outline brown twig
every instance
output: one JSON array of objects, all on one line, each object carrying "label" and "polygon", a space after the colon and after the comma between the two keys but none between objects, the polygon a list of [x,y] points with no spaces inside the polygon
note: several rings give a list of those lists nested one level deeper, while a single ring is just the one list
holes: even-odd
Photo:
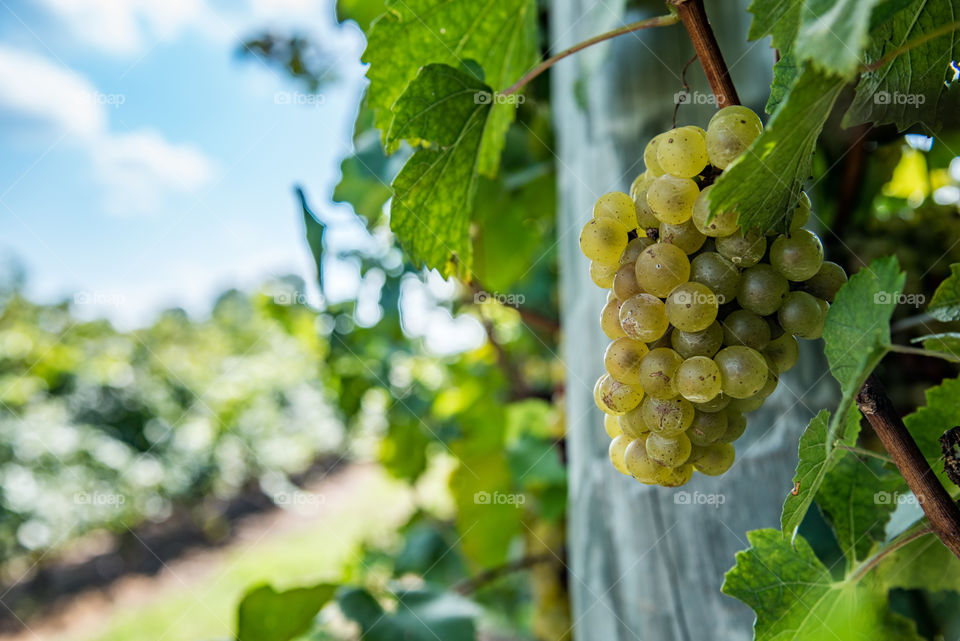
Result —
[{"label": "brown twig", "polygon": [[527,569],[535,565],[558,559],[552,552],[531,555],[485,570],[474,576],[463,580],[453,586],[453,590],[461,594],[470,594],[487,584],[509,574]]},{"label": "brown twig", "polygon": [[[689,95],[690,86],[686,80],[686,73],[690,65],[697,60],[697,56],[695,55],[683,66],[680,77],[681,84],[685,95]],[[677,117],[679,108],[683,101],[676,101],[672,124],[675,129],[677,125]]]},{"label": "brown twig", "polygon": [[668,0],[668,4],[674,6],[688,33],[712,91],[717,100],[718,109],[726,106],[740,104],[739,98],[721,53],[715,36],[707,18],[702,0]]},{"label": "brown twig", "polygon": [[619,28],[603,33],[574,45],[543,61],[529,71],[515,83],[500,93],[500,95],[509,95],[514,93],[562,59],[593,45],[615,37],[647,28],[672,25],[679,21],[678,15],[672,13],[666,15],[650,18],[625,25]]},{"label": "brown twig", "polygon": [[858,394],[856,400],[860,410],[870,423],[910,488],[916,496],[934,531],[949,550],[960,559],[960,510],[935,475],[876,377],[870,375]]}]

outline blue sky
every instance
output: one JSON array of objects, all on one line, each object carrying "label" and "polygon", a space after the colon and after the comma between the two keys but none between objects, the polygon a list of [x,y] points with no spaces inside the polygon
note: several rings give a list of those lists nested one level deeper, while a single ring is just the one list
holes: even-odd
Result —
[{"label": "blue sky", "polygon": [[[350,213],[329,203],[341,158],[349,152],[353,118],[363,86],[362,37],[355,25],[336,26],[331,0],[244,0],[227,4],[198,0],[0,0],[0,229],[0,255],[15,255],[28,271],[28,294],[39,300],[77,299],[90,302],[76,307],[81,317],[108,316],[123,327],[145,323],[160,309],[177,304],[202,314],[216,294],[230,286],[251,287],[272,275],[298,273],[310,280],[312,271],[291,186],[302,183],[316,208],[345,219]],[[302,89],[282,72],[254,59],[239,60],[234,52],[242,39],[269,27],[282,34],[294,30],[317,39],[335,56],[338,80],[321,89],[320,105],[284,99]],[[357,286],[345,273],[339,294]]]}]

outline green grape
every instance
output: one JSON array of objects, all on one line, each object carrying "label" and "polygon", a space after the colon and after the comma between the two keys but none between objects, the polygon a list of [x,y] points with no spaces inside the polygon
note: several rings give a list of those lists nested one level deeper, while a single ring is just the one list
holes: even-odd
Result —
[{"label": "green grape", "polygon": [[810,199],[805,192],[801,192],[800,197],[793,213],[790,226],[790,233],[794,232],[800,229],[808,222],[811,215],[812,208]]},{"label": "green grape", "polygon": [[757,410],[762,406],[766,399],[766,395],[761,391],[754,395],[743,399],[731,399],[728,409],[733,412],[744,414]]},{"label": "green grape", "polygon": [[772,314],[778,310],[789,292],[789,284],[785,277],[768,264],[759,264],[744,270],[741,274],[736,299],[741,307],[761,316],[766,316]]},{"label": "green grape", "polygon": [[677,286],[671,291],[666,299],[665,306],[667,318],[674,327],[684,332],[694,332],[703,330],[710,326],[716,319],[719,307],[717,298],[707,286],[694,282],[687,282]]},{"label": "green grape", "polygon": [[645,148],[643,155],[644,164],[646,168],[646,173],[654,177],[657,177],[664,174],[665,170],[661,166],[658,161],[658,147],[661,141],[666,135],[664,132],[656,136],[649,141]]},{"label": "green grape", "polygon": [[656,242],[652,239],[642,235],[629,241],[623,253],[620,258],[620,266],[629,263],[634,264],[642,251]]},{"label": "green grape", "polygon": [[687,255],[692,254],[701,248],[707,238],[689,221],[675,225],[663,222],[659,224],[659,238],[660,242],[669,243],[681,248]]},{"label": "green grape", "polygon": [[733,463],[735,458],[735,449],[733,445],[728,443],[718,443],[708,446],[706,453],[694,464],[696,470],[708,476],[717,476],[722,474],[729,470]]},{"label": "green grape", "polygon": [[810,331],[802,334],[798,334],[799,337],[804,339],[813,340],[821,337],[830,305],[822,299],[816,298],[815,299],[820,309],[820,320],[816,327]]},{"label": "green grape", "polygon": [[694,416],[694,408],[689,402],[683,399],[658,399],[646,396],[640,406],[641,415],[645,425],[651,432],[667,437],[674,438],[686,430],[692,423]]},{"label": "green grape", "polygon": [[621,432],[631,438],[639,438],[648,434],[650,430],[646,425],[643,419],[642,412],[642,401],[641,404],[622,415],[618,417],[618,422]]},{"label": "green grape", "polygon": [[601,312],[600,326],[603,332],[611,341],[626,335],[621,326],[619,318],[620,302],[615,299],[607,302]]},{"label": "green grape", "polygon": [[620,308],[619,317],[620,324],[627,336],[645,342],[651,342],[663,336],[669,326],[663,302],[653,295],[645,293],[635,295],[624,301]]},{"label": "green grape", "polygon": [[622,192],[610,192],[600,196],[594,207],[593,214],[594,218],[603,218],[608,217],[617,220],[629,231],[637,228],[638,224],[634,202],[632,198],[627,194]]},{"label": "green grape", "polygon": [[686,433],[692,444],[698,446],[706,446],[712,444],[722,437],[727,428],[727,417],[726,413],[722,411],[716,412],[709,412],[695,411],[694,417],[692,422]]},{"label": "green grape", "polygon": [[700,446],[692,443],[691,449],[691,453],[688,459],[687,465],[692,465],[706,454],[707,450],[707,446]]},{"label": "green grape", "polygon": [[612,281],[612,290],[617,299],[624,301],[637,294],[642,293],[642,289],[636,279],[636,271],[634,263],[624,263],[617,269]]},{"label": "green grape", "polygon": [[701,403],[695,403],[695,409],[705,412],[717,412],[726,408],[731,401],[731,398],[721,392],[720,394],[719,394],[709,401]]},{"label": "green grape", "polygon": [[673,331],[670,327],[661,337],[654,341],[647,341],[648,348],[652,350],[658,348],[671,348],[671,343],[670,336]]},{"label": "green grape", "polygon": [[691,218],[694,204],[699,194],[699,188],[693,179],[678,177],[669,174],[665,174],[656,178],[646,193],[647,203],[658,220],[662,222],[677,224],[687,221]]},{"label": "green grape", "polygon": [[630,199],[635,199],[638,192],[649,187],[655,177],[645,170],[635,178],[631,184],[629,191]]},{"label": "green grape", "polygon": [[649,189],[649,185],[652,184],[653,178],[651,178],[647,184],[635,192],[631,194],[634,202],[636,215],[638,222],[638,230],[656,229],[660,222],[655,215],[647,200],[647,196]]},{"label": "green grape", "polygon": [[716,295],[721,304],[729,302],[735,298],[740,277],[740,271],[731,261],[718,253],[712,252],[706,252],[698,255],[691,260],[690,280],[703,284],[710,288]]},{"label": "green grape", "polygon": [[608,289],[612,287],[617,269],[616,265],[603,264],[595,261],[591,261],[589,269],[589,274],[594,284],[603,289]]},{"label": "green grape", "polygon": [[638,385],[623,384],[606,374],[599,378],[594,389],[594,396],[597,406],[607,414],[621,415],[639,405],[644,395],[644,389]]},{"label": "green grape", "polygon": [[799,344],[796,338],[792,335],[788,333],[784,333],[776,339],[771,340],[769,344],[762,350],[765,357],[771,362],[778,373],[784,373],[793,367],[797,362],[799,355]]},{"label": "green grape", "polygon": [[734,398],[745,398],[753,395],[760,391],[766,381],[767,373],[767,365],[762,355],[757,351],[751,348],[743,346],[731,346],[720,350],[714,358],[721,375],[722,389],[723,393]]},{"label": "green grape", "polygon": [[685,359],[698,356],[712,357],[722,346],[723,338],[723,331],[719,323],[715,321],[705,329],[697,332],[686,332],[676,329],[670,333],[670,343],[673,349]]},{"label": "green grape", "polygon": [[625,451],[632,440],[621,434],[611,440],[608,450],[609,457],[615,469],[625,475],[630,475],[625,464]]},{"label": "green grape", "polygon": [[676,378],[677,389],[683,398],[696,403],[705,403],[717,396],[721,391],[721,374],[716,364],[711,358],[704,356],[694,356],[683,361],[677,371]]},{"label": "green grape", "polygon": [[724,332],[724,345],[744,345],[760,351],[770,342],[770,326],[765,319],[747,310],[741,309],[732,312],[723,319],[722,324]]},{"label": "green grape", "polygon": [[713,185],[709,185],[702,190],[695,201],[691,218],[697,230],[707,236],[714,237],[728,236],[738,231],[737,212],[733,210],[719,213],[709,219],[709,206],[707,198]]},{"label": "green grape", "polygon": [[677,286],[688,281],[690,273],[690,262],[683,250],[676,246],[666,243],[656,243],[643,251],[637,260],[636,267],[637,280],[644,291],[663,299]]},{"label": "green grape", "polygon": [[704,135],[694,127],[682,127],[667,131],[657,145],[657,160],[661,168],[667,173],[677,177],[690,178],[699,174],[707,166],[708,158]]},{"label": "green grape", "polygon": [[640,381],[645,393],[659,399],[665,399],[674,398],[678,393],[675,382],[676,373],[683,360],[676,352],[668,348],[658,347],[650,351],[642,361],[640,367]]},{"label": "green grape", "polygon": [[685,434],[681,433],[675,437],[668,437],[652,432],[646,440],[646,450],[649,456],[655,461],[666,467],[677,467],[686,462],[691,452],[691,441]]},{"label": "green grape", "polygon": [[723,108],[714,113],[708,123],[708,130],[716,121],[726,119],[735,116],[749,123],[752,123],[758,133],[762,132],[763,128],[762,122],[758,115],[749,108],[742,105],[732,105]]},{"label": "green grape", "polygon": [[605,264],[616,265],[628,242],[627,229],[618,221],[611,218],[601,218],[588,221],[580,234],[580,247],[585,256],[594,261]]},{"label": "green grape", "polygon": [[679,466],[671,468],[667,467],[661,467],[656,475],[655,482],[662,487],[679,487],[689,482],[692,476],[694,469],[693,465],[689,464],[684,464]]},{"label": "green grape", "polygon": [[607,434],[611,439],[616,437],[623,433],[619,424],[619,417],[609,414],[604,414],[604,427]]},{"label": "green grape", "polygon": [[757,264],[762,258],[766,250],[766,237],[755,229],[751,229],[745,235],[742,230],[729,235],[716,238],[716,246],[717,252],[727,258],[737,267],[746,268]]},{"label": "green grape", "polygon": [[829,302],[833,302],[837,292],[847,281],[847,275],[841,266],[833,262],[824,261],[814,276],[803,282],[803,286],[806,291],[817,297],[825,300]]},{"label": "green grape", "polygon": [[615,340],[608,346],[604,354],[604,364],[609,375],[617,381],[631,385],[639,385],[639,365],[649,351],[646,343],[627,337],[623,337]]},{"label": "green grape", "polygon": [[772,266],[790,281],[803,281],[811,278],[818,273],[823,261],[823,249],[821,241],[814,233],[804,229],[792,232],[790,236],[781,236],[776,239],[771,246],[769,259]]},{"label": "green grape", "polygon": [[706,134],[705,143],[710,163],[721,169],[725,169],[745,151],[760,134],[762,129],[756,126],[756,115],[752,114],[753,118],[748,117],[744,114],[728,113],[722,114],[718,112],[710,121]]},{"label": "green grape", "polygon": [[629,444],[626,449],[624,455],[625,465],[630,475],[642,482],[648,484],[652,484],[656,482],[657,475],[662,468],[662,466],[647,455],[645,441],[647,440],[639,437]]},{"label": "green grape", "polygon": [[815,334],[822,323],[822,310],[815,297],[805,291],[793,291],[787,295],[777,314],[778,321],[786,333],[806,337]]},{"label": "green grape", "polygon": [[725,443],[731,443],[740,438],[745,431],[747,426],[747,421],[745,415],[730,409],[726,410],[727,418],[727,429],[718,441]]}]

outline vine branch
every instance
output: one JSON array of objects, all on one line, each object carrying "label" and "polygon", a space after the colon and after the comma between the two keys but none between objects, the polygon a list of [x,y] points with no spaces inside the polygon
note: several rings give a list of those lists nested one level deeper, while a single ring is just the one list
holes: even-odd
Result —
[{"label": "vine branch", "polygon": [[718,108],[740,104],[739,98],[722,55],[714,33],[709,23],[702,0],[668,0],[668,4],[673,6],[687,30],[695,51],[700,61],[709,84],[716,99]]},{"label": "vine branch", "polygon": [[464,595],[472,593],[487,584],[509,574],[527,569],[537,564],[548,562],[557,558],[551,553],[543,553],[528,556],[485,570],[474,576],[463,580],[453,586],[454,591]]},{"label": "vine branch", "polygon": [[929,520],[932,529],[951,552],[960,559],[960,510],[935,475],[901,419],[879,381],[874,375],[870,375],[855,399],[860,410],[870,423],[910,488],[916,496]]},{"label": "vine branch", "polygon": [[574,45],[541,62],[529,71],[516,82],[505,90],[499,93],[503,95],[509,95],[514,93],[561,60],[588,47],[621,35],[638,31],[647,28],[672,25],[679,21],[678,15],[672,13],[665,15],[659,16],[631,23],[619,28],[598,35]]}]

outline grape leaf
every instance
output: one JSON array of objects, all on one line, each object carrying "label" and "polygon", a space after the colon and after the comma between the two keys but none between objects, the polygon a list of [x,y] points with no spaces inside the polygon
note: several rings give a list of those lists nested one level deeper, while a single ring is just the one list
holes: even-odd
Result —
[{"label": "grape leaf", "polygon": [[822,484],[835,448],[837,437],[830,438],[829,434],[835,430],[842,429],[839,438],[842,443],[853,446],[858,435],[861,416],[856,407],[848,406],[843,424],[835,426],[829,421],[830,411],[822,410],[812,419],[801,437],[798,448],[799,456],[796,472],[793,478],[795,488],[787,496],[782,510],[781,521],[782,534],[786,537],[792,537]]},{"label": "grape leaf", "polygon": [[338,22],[342,22],[346,20],[354,20],[361,28],[365,32],[367,32],[372,22],[386,10],[385,4],[384,0],[338,0],[335,4],[337,18]]},{"label": "grape leaf", "polygon": [[954,332],[931,334],[911,339],[912,343],[922,342],[925,349],[950,355],[956,358],[960,359],[960,333]]},{"label": "grape leaf", "polygon": [[817,68],[826,72],[850,78],[855,76],[862,62],[861,55],[867,45],[872,10],[879,0],[808,0],[803,6],[802,23],[797,35],[793,54],[801,61],[810,60]]},{"label": "grape leaf", "polygon": [[[807,65],[796,80],[786,100],[778,106],[766,128],[741,157],[732,164],[719,178],[710,192],[710,209],[713,214],[734,209],[739,212],[738,221],[745,228],[755,227],[765,231],[770,230],[787,231],[804,182],[808,176],[817,139],[837,97],[844,85],[843,79],[813,70]],[[756,184],[763,184],[765,188],[757,189]]]},{"label": "grape leaf", "polygon": [[790,88],[795,80],[799,69],[795,59],[792,53],[781,53],[781,58],[773,65],[773,79],[771,84],[770,93],[765,109],[767,113],[773,113],[780,104],[786,97],[789,92]]},{"label": "grape leaf", "polygon": [[[385,14],[376,20],[368,31],[368,44],[361,59],[370,65],[366,74],[370,81],[367,98],[368,104],[376,112],[375,123],[383,134],[387,152],[393,151],[386,138],[395,116],[392,109],[420,68],[432,63],[442,63],[459,68],[468,60],[476,61],[486,74],[485,80],[494,90],[503,90],[537,61],[536,0],[488,0],[484,2],[451,2],[447,0],[389,0]],[[515,114],[515,103],[498,101],[491,111],[489,124],[483,132],[483,142],[477,149],[479,172],[492,178],[496,172],[507,129]]]},{"label": "grape leaf", "polygon": [[270,585],[261,585],[250,589],[243,597],[238,607],[236,641],[287,641],[301,635],[308,630],[320,609],[334,596],[337,585],[321,584],[316,586],[299,588],[278,592]]},{"label": "grape leaf", "polygon": [[913,622],[891,611],[885,592],[871,581],[833,581],[829,570],[821,563],[805,539],[798,537],[793,545],[783,539],[775,529],[749,531],[747,535],[751,547],[737,553],[735,566],[726,573],[722,591],[744,602],[756,612],[755,641],[822,641],[826,639],[840,639],[847,641],[920,641]]},{"label": "grape leaf", "polygon": [[388,158],[383,149],[377,131],[367,130],[357,136],[354,143],[354,154],[345,158],[340,164],[341,178],[333,193],[333,202],[348,202],[357,214],[365,218],[370,225],[379,220],[384,205],[391,195],[390,183],[408,155],[398,153]]},{"label": "grape leaf", "polygon": [[841,450],[834,463],[827,472],[823,482],[816,495],[817,504],[834,530],[839,544],[847,559],[850,567],[858,560],[866,557],[874,544],[885,540],[885,528],[890,516],[897,506],[896,498],[901,492],[906,493],[907,487],[901,475],[875,459],[863,458]]},{"label": "grape leaf", "polygon": [[754,0],[747,9],[753,16],[748,35],[749,40],[756,40],[766,36],[772,36],[772,44],[773,48],[783,51],[792,49],[799,27],[803,6],[803,0]]},{"label": "grape leaf", "polygon": [[325,228],[326,226],[313,214],[308,205],[305,194],[299,186],[295,188],[295,193],[300,203],[305,227],[305,237],[316,267],[317,282],[322,292],[323,286],[323,280],[322,257],[324,248],[323,239]]},{"label": "grape leaf", "polygon": [[952,590],[960,592],[960,561],[934,534],[927,534],[888,554],[877,566],[875,570],[877,581],[888,589],[898,588],[905,589],[921,589],[930,591],[945,590]]},{"label": "grape leaf", "polygon": [[939,320],[946,322],[960,319],[960,263],[950,264],[951,275],[938,285],[928,306],[928,312]]},{"label": "grape leaf", "polygon": [[424,67],[394,106],[397,117],[389,132],[392,140],[402,137],[416,138],[431,145],[415,152],[393,181],[394,195],[390,206],[391,228],[414,263],[438,269],[445,275],[469,273],[472,258],[469,229],[478,179],[478,154],[485,126],[491,110],[489,101],[476,101],[476,96],[489,92],[489,88],[469,74],[444,65],[437,64]]},{"label": "grape leaf", "polygon": [[960,424],[960,378],[946,379],[938,386],[926,390],[927,405],[904,417],[904,422],[927,461],[942,483],[946,480],[939,437],[947,430]]},{"label": "grape leaf", "polygon": [[346,617],[355,621],[360,625],[363,641],[435,641],[440,638],[446,641],[475,641],[475,626],[474,621],[480,610],[470,601],[454,593],[423,589],[413,589],[397,593],[396,610],[386,611],[369,592],[360,588],[351,588],[340,593],[337,598],[341,610]]},{"label": "grape leaf", "polygon": [[[960,108],[960,92],[951,63],[960,55],[960,32],[954,30],[916,46],[878,69],[864,73],[857,86],[855,97],[843,120],[844,127],[870,121],[876,125],[894,123],[901,132],[916,123],[922,123],[928,130],[937,131],[947,122],[952,122]],[[878,62],[887,54],[940,28],[958,21],[954,3],[917,0],[907,8],[896,13],[887,21],[879,25],[871,35],[871,42],[864,54],[866,64]]]}]

